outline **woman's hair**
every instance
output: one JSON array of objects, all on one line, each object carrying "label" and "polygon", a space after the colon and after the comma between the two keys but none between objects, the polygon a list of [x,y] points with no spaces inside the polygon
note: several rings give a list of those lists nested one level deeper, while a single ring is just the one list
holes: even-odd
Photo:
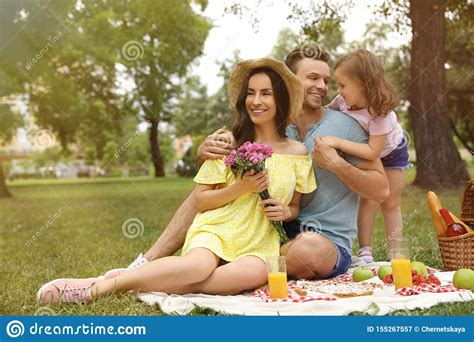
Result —
[{"label": "woman's hair", "polygon": [[399,101],[395,88],[390,83],[385,75],[384,69],[375,55],[364,49],[359,49],[349,54],[344,56],[338,60],[335,66],[335,70],[340,69],[346,75],[360,81],[363,85],[368,102],[368,110],[372,117],[386,116],[389,112],[395,108]]},{"label": "woman's hair", "polygon": [[276,107],[276,113],[275,120],[278,134],[282,137],[286,136],[285,131],[289,121],[289,94],[284,82],[278,73],[269,68],[262,67],[253,69],[245,81],[236,102],[237,113],[235,113],[232,131],[238,145],[239,146],[246,141],[255,141],[255,125],[251,120],[247,110],[245,101],[247,96],[249,81],[252,76],[262,73],[267,75],[271,81]]}]

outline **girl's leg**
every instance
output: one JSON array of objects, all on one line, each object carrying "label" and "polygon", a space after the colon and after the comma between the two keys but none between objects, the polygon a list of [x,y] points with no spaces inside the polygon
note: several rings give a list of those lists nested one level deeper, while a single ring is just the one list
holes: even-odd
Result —
[{"label": "girl's leg", "polygon": [[171,293],[176,293],[175,290],[180,288],[184,285],[203,281],[215,270],[219,262],[219,258],[209,250],[204,248],[196,248],[191,250],[184,256],[172,256],[154,260],[140,267],[125,273],[115,278],[96,281],[92,288],[92,293],[96,296],[106,295],[110,293],[127,291],[131,290],[142,291],[151,291]]},{"label": "girl's leg", "polygon": [[230,295],[237,294],[243,291],[257,288],[267,283],[267,272],[266,263],[258,257],[251,256],[247,256],[219,267],[205,280],[194,284],[184,286],[176,292],[180,294],[191,293],[204,293],[218,295]]},{"label": "girl's leg", "polygon": [[374,226],[375,217],[379,204],[374,201],[362,198],[359,198],[359,205],[357,221],[358,227],[358,239],[360,248],[366,247],[370,247],[371,243]]},{"label": "girl's leg", "polygon": [[405,175],[405,171],[398,169],[385,169],[390,187],[390,194],[380,206],[383,214],[388,246],[390,247],[391,240],[395,238],[401,238],[403,231],[401,210],[400,205],[401,195],[404,187]]}]

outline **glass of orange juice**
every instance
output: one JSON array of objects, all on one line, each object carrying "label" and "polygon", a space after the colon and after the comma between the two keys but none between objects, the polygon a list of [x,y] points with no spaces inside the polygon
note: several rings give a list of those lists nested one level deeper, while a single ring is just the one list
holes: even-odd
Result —
[{"label": "glass of orange juice", "polygon": [[392,238],[390,241],[390,256],[392,268],[394,285],[396,289],[407,287],[413,287],[412,279],[411,266],[410,256],[409,251],[409,242],[406,238],[402,238],[396,239]]},{"label": "glass of orange juice", "polygon": [[284,256],[272,256],[267,258],[267,268],[268,282],[270,294],[271,298],[284,298],[288,297],[287,281],[286,264],[286,260]]}]

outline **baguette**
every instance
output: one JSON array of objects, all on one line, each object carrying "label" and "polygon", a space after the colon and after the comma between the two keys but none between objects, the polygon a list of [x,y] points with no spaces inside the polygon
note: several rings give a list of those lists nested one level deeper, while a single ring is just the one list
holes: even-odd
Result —
[{"label": "baguette", "polygon": [[446,231],[447,227],[444,221],[439,213],[439,210],[443,208],[437,196],[434,192],[430,191],[427,194],[427,200],[431,215],[436,231],[437,235],[441,237],[446,237]]}]

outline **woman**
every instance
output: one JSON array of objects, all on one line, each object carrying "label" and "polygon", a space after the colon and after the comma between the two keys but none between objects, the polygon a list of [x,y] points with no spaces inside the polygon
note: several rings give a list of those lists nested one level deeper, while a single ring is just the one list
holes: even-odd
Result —
[{"label": "woman", "polygon": [[[301,83],[283,63],[270,59],[261,59],[239,62],[235,67],[228,82],[228,97],[234,111],[233,135],[239,145],[246,141],[253,141],[271,146],[274,152],[271,158],[266,160],[266,170],[257,174],[248,174],[236,179],[230,168],[226,167],[223,160],[206,160],[195,179],[197,183],[195,201],[199,212],[188,232],[181,256],[174,256],[158,259],[111,279],[60,279],[44,284],[36,297],[41,303],[91,301],[96,298],[110,293],[130,291],[151,291],[181,294],[185,293],[234,294],[266,284],[266,258],[279,254],[279,238],[270,221],[291,221],[298,215],[301,193],[314,192],[316,185],[311,160],[304,145],[286,138],[284,129],[301,111],[304,93]],[[261,202],[258,193],[268,188],[273,198]]]}]

